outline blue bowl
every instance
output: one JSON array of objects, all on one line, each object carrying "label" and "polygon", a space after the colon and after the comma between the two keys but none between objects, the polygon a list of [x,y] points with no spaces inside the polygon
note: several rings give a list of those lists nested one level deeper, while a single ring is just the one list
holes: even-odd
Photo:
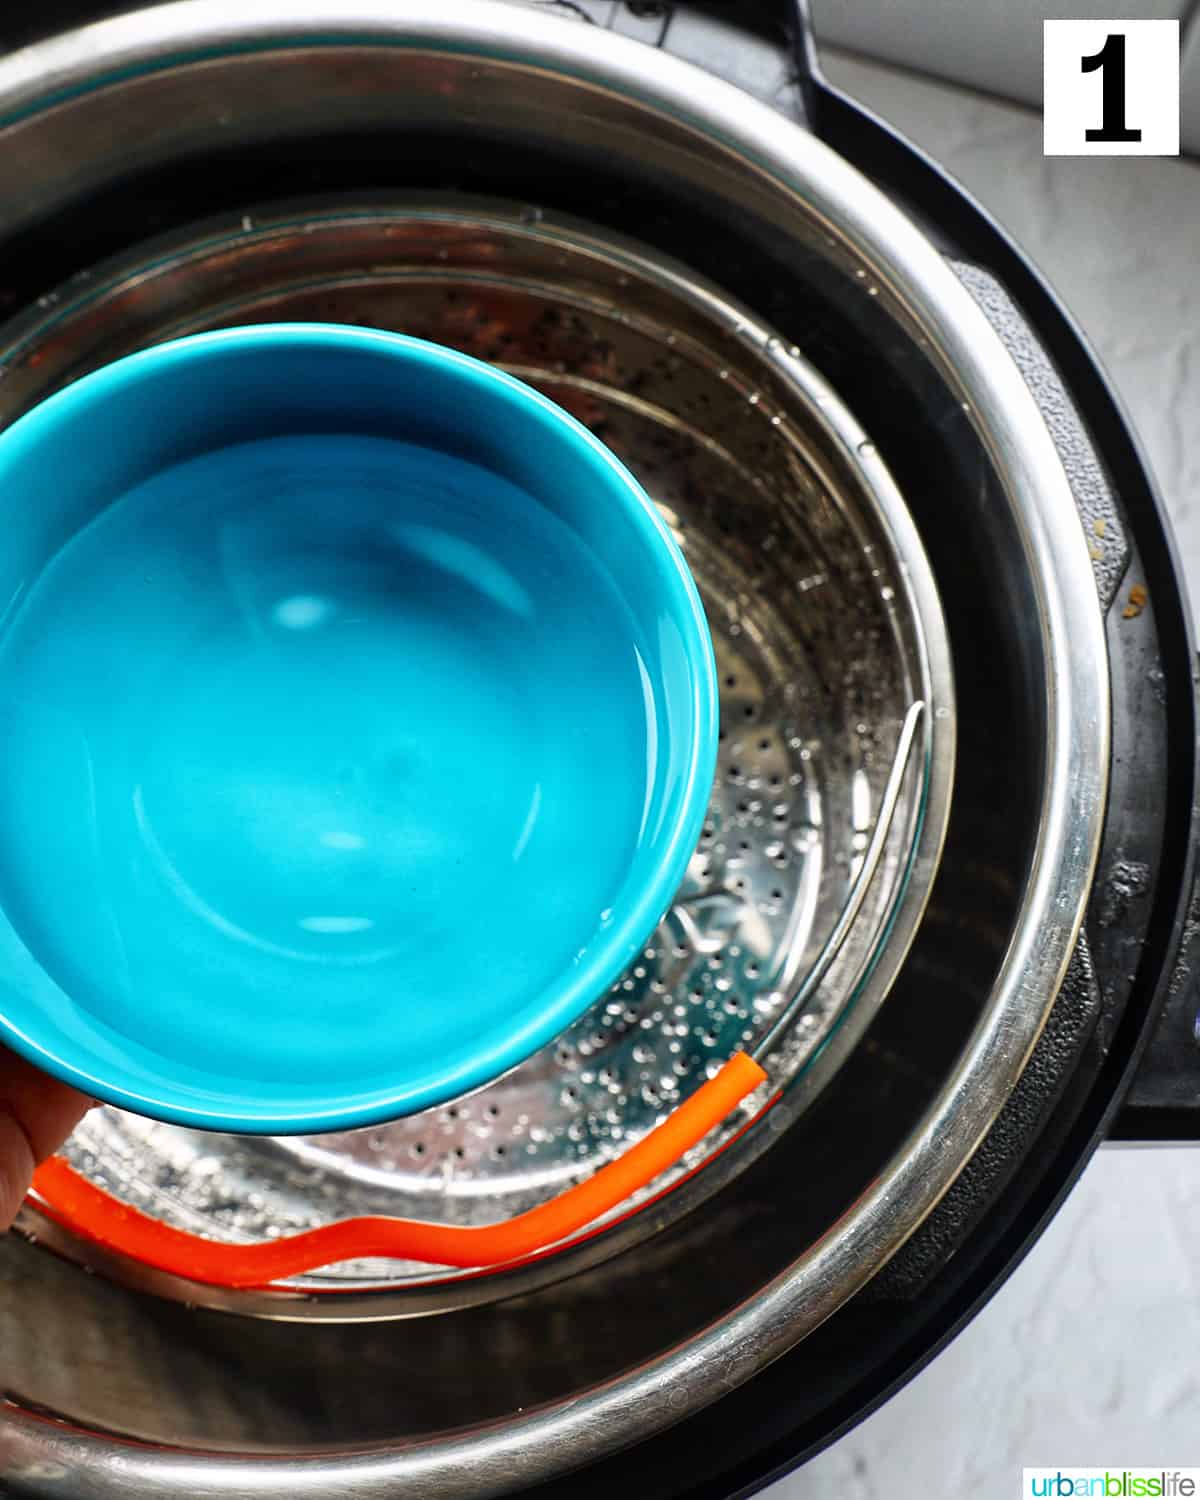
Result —
[{"label": "blue bowl", "polygon": [[0,433],[0,690],[5,729],[0,768],[0,1039],[95,1097],[149,1115],[224,1131],[287,1132],[343,1129],[427,1108],[485,1083],[561,1032],[622,973],[670,903],[698,838],[715,765],[717,697],[711,642],[693,579],[660,516],[628,472],[589,432],[539,393],[473,359],[412,338],[340,326],[276,325],[202,334],[136,354],[81,379]]}]

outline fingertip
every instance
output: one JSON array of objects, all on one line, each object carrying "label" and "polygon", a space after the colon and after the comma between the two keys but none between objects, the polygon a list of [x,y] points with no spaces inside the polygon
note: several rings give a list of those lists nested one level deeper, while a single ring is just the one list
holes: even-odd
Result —
[{"label": "fingertip", "polygon": [[32,1153],[35,1165],[58,1148],[91,1106],[91,1101],[83,1094],[42,1072],[24,1059],[0,1047],[0,1115],[7,1115],[21,1130]]},{"label": "fingertip", "polygon": [[29,1188],[35,1164],[29,1138],[18,1120],[0,1103],[0,1233],[9,1228]]}]

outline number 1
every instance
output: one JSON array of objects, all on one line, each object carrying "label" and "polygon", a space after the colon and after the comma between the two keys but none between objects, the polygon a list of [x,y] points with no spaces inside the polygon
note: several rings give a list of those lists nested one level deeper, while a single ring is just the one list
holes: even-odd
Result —
[{"label": "number 1", "polygon": [[1104,46],[1095,54],[1083,57],[1081,67],[1084,73],[1101,70],[1103,87],[1102,98],[1102,125],[1098,128],[1088,128],[1084,133],[1088,142],[1133,142],[1142,140],[1142,129],[1126,127],[1125,122],[1126,39],[1124,34],[1114,33],[1107,36]]}]

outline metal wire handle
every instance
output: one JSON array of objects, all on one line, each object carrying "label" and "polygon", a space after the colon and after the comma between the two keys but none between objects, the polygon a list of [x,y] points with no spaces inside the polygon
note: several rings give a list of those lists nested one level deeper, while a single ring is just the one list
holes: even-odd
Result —
[{"label": "metal wire handle", "polygon": [[860,911],[880,862],[897,808],[904,780],[926,704],[918,699],[909,707],[902,724],[895,754],[871,837],[846,902],[832,931],[795,994],[750,1052],[750,1056],[761,1063],[778,1043],[820,985],[844,944]]}]

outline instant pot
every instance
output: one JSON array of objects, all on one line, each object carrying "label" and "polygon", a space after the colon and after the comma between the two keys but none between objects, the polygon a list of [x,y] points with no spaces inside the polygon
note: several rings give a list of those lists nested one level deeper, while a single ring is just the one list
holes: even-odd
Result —
[{"label": "instant pot", "polygon": [[633,1493],[643,1500],[746,1496],[839,1436],[932,1357],[1019,1261],[1102,1139],[1191,1139],[1196,1133],[1195,675],[1190,617],[1166,519],[1135,435],[1071,317],[997,225],[927,158],[822,79],[803,7],[331,0],[188,1],[112,16],[113,6],[59,5],[7,18],[0,88],[0,422],[105,359],[186,331],[283,317],[392,326],[457,344],[545,388],[612,444],[658,502],[701,584],[722,670],[722,751],[709,814],[685,887],[646,953],[584,1024],[482,1095],[382,1132],[252,1143],[95,1111],[70,1149],[72,1169],[121,1201],[116,1211],[246,1243],[349,1212],[398,1211],[467,1225],[519,1212],[621,1152],[737,1046],[765,1059],[773,1086],[654,1191],[579,1238],[487,1276],[367,1261],[258,1288],[219,1288],[88,1238],[52,1195],[34,1196],[0,1251],[0,1489],[15,1496],[445,1497]]}]

